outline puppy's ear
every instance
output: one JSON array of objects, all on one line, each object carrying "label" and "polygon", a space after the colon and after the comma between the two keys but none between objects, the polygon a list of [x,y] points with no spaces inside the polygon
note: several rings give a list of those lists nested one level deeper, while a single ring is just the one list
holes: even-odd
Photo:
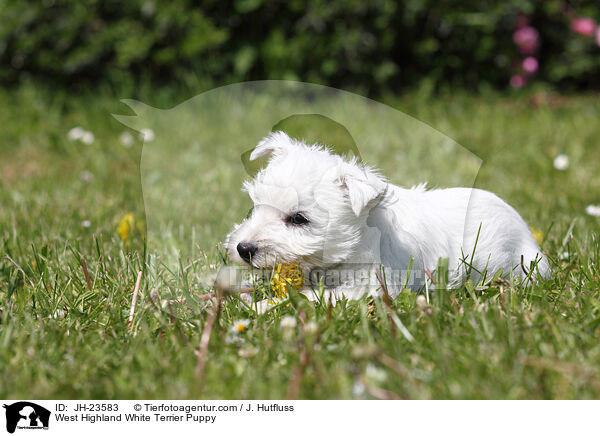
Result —
[{"label": "puppy's ear", "polygon": [[356,216],[359,216],[365,209],[369,209],[377,203],[386,189],[387,184],[383,178],[369,170],[362,170],[354,171],[350,174],[344,174],[337,179],[342,188],[346,190],[349,198],[351,207]]},{"label": "puppy's ear", "polygon": [[262,139],[252,152],[248,160],[252,161],[262,157],[281,154],[288,148],[293,146],[291,138],[283,131],[278,131],[270,133],[270,135]]}]

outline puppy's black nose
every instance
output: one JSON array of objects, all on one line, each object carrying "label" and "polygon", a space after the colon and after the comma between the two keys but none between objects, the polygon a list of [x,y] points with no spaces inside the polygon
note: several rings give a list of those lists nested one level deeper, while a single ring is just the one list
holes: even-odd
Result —
[{"label": "puppy's black nose", "polygon": [[237,246],[237,250],[241,258],[247,262],[250,262],[252,256],[253,257],[254,256],[257,250],[256,246],[250,243],[242,242],[240,242]]}]

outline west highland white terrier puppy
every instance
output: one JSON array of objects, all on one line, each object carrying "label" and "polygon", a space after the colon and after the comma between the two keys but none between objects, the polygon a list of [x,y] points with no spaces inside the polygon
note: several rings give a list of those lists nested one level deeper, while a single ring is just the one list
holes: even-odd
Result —
[{"label": "west highland white terrier puppy", "polygon": [[424,184],[407,189],[390,184],[376,171],[354,159],[346,159],[319,145],[308,145],[280,131],[271,134],[260,142],[250,155],[251,161],[264,156],[269,156],[268,165],[243,185],[254,203],[252,213],[228,235],[225,245],[232,260],[261,269],[272,269],[280,263],[300,266],[305,273],[306,283],[303,292],[310,298],[315,298],[316,285],[321,280],[328,295],[334,298],[358,298],[366,293],[375,294],[381,291],[381,280],[384,275],[387,291],[393,297],[406,288],[416,291],[423,289],[431,275],[435,275],[440,259],[448,259],[448,287],[458,286],[469,278],[476,281],[502,270],[502,276],[520,280],[549,274],[549,266],[525,222],[515,210],[494,194],[484,190],[467,188],[427,189]]}]

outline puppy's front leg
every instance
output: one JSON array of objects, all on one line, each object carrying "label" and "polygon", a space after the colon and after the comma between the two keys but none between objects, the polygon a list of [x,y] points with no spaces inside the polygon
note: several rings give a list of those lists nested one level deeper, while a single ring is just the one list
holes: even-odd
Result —
[{"label": "puppy's front leg", "polygon": [[305,288],[298,292],[307,297],[308,300],[314,302],[319,302],[323,304],[329,304],[330,301],[334,306],[337,301],[335,290],[324,290],[322,293],[313,289]]}]

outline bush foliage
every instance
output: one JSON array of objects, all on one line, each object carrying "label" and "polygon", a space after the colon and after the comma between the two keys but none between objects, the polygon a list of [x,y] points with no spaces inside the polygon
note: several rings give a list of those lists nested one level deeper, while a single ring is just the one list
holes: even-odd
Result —
[{"label": "bush foliage", "polygon": [[113,0],[4,0],[0,6],[0,81],[7,85],[31,76],[59,84],[92,83],[134,84],[143,79],[153,83],[207,79],[212,85],[252,79],[295,79],[376,93],[405,89],[423,82],[469,88],[485,86],[506,87],[520,55],[512,37],[518,18],[524,14],[539,33],[540,45],[538,55],[540,67],[535,79],[563,87],[600,86],[600,48],[593,37],[585,37],[572,31],[569,23],[578,16],[600,19],[597,0],[566,3],[562,0],[510,0],[499,2],[488,0],[377,0],[373,1],[351,0],[270,1],[262,0],[203,0],[200,4],[191,0],[129,0],[125,2]]}]

